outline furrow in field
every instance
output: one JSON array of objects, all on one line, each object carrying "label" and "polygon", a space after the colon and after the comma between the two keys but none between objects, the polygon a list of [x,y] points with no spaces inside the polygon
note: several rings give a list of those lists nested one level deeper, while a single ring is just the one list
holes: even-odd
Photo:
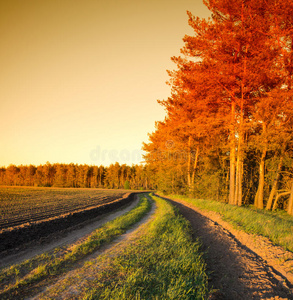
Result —
[{"label": "furrow in field", "polygon": [[130,204],[123,208],[107,214],[99,216],[93,220],[88,224],[80,228],[71,231],[60,236],[52,236],[50,240],[44,244],[35,243],[31,245],[24,250],[5,257],[0,258],[0,267],[2,268],[12,264],[18,264],[37,255],[50,251],[58,247],[63,247],[64,245],[73,244],[79,242],[79,243],[83,240],[93,231],[97,228],[114,219],[133,209],[138,203],[139,200],[137,196],[136,199]]},{"label": "furrow in field", "polygon": [[[116,211],[115,213],[109,214],[101,220],[90,224],[85,228],[73,232],[64,239],[55,243],[51,243],[48,247],[65,246],[55,248],[44,255],[37,256],[30,260],[23,262],[23,264],[15,265],[12,269],[7,268],[2,270],[0,276],[0,298],[7,299],[22,299],[27,295],[45,286],[49,283],[54,281],[60,276],[69,270],[74,269],[80,265],[82,261],[94,253],[99,249],[123,233],[127,229],[135,224],[146,214],[150,207],[150,203],[145,200],[138,202],[138,195],[136,195],[136,201],[126,208],[121,211]],[[31,256],[37,253],[27,253],[25,254]],[[42,254],[45,249],[38,249]],[[11,258],[15,263],[15,257]],[[13,274],[17,272],[20,275]],[[6,278],[10,279],[9,283]],[[25,258],[22,255],[21,259]]]}]

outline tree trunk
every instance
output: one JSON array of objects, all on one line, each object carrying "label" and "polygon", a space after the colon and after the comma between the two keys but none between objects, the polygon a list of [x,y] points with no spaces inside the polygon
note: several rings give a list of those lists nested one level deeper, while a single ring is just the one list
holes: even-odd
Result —
[{"label": "tree trunk", "polygon": [[265,160],[267,151],[267,147],[265,145],[265,149],[264,147],[259,167],[259,181],[258,188],[255,200],[255,206],[260,209],[263,209],[264,207],[263,200],[264,192],[265,174]]},{"label": "tree trunk", "polygon": [[192,192],[194,192],[194,191],[195,175],[197,167],[199,154],[199,146],[197,146],[196,150],[195,159],[194,161],[192,174],[191,181]]},{"label": "tree trunk", "polygon": [[243,159],[241,159],[241,160],[238,172],[239,179],[237,180],[239,180],[238,195],[237,204],[238,206],[242,206],[242,200],[243,202],[242,198],[243,194],[242,190],[243,174]]},{"label": "tree trunk", "polygon": [[[242,204],[242,192],[243,170],[243,159],[244,131],[243,127],[244,121],[244,106],[245,88],[246,70],[248,45],[246,45],[245,50],[244,62],[243,67],[243,77],[241,83],[241,92],[240,113],[240,120],[238,134],[238,142],[237,155],[236,176],[236,180],[235,201],[235,205],[241,206]],[[242,22],[243,20],[243,13],[244,5],[242,2]]]},{"label": "tree trunk", "polygon": [[260,165],[260,171],[259,186],[259,190],[258,199],[257,204],[258,202],[258,208],[263,209],[264,207],[263,201],[264,191],[265,172],[265,162],[266,150],[264,150],[264,151]]},{"label": "tree trunk", "polygon": [[190,194],[191,192],[191,158],[192,160],[191,154],[192,156],[191,151],[191,136],[189,136],[188,143],[188,159],[187,174],[187,178],[188,190]]},{"label": "tree trunk", "polygon": [[273,207],[272,211],[273,209],[273,211],[277,209],[278,203],[279,198],[283,196],[285,196],[291,193],[292,192],[285,192],[283,193],[277,194]]},{"label": "tree trunk", "polygon": [[[241,141],[238,142],[237,164],[236,162],[236,178],[235,197],[235,203],[233,204],[240,206],[242,205],[242,188],[243,170],[243,161],[242,156]],[[239,141],[241,139],[241,137],[239,137]]]},{"label": "tree trunk", "polygon": [[229,201],[229,197],[228,199],[229,195],[228,196],[229,188],[229,180],[230,166],[226,174],[222,174],[225,176],[225,187],[224,191],[225,203],[228,203]]},{"label": "tree trunk", "polygon": [[235,158],[236,154],[235,145],[235,101],[232,101],[231,108],[231,120],[230,139],[230,175],[229,194],[229,204],[235,205],[235,162],[236,162]]},{"label": "tree trunk", "polygon": [[[259,167],[259,177],[258,192],[255,199],[255,206],[260,209],[263,209],[264,207],[264,200],[263,202],[264,197],[264,193],[265,173],[265,162],[267,151],[267,144],[268,144],[266,139],[265,137],[264,146],[264,147],[262,151],[261,159]],[[263,123],[263,134],[266,135],[266,125],[267,124]]]},{"label": "tree trunk", "polygon": [[230,176],[229,193],[229,204],[235,205],[235,168],[235,147],[232,146],[230,150]]},{"label": "tree trunk", "polygon": [[292,181],[291,188],[290,197],[289,199],[287,212],[289,213],[287,214],[293,215],[293,183]]},{"label": "tree trunk", "polygon": [[276,174],[271,191],[269,197],[268,202],[267,200],[266,210],[271,210],[272,208],[273,200],[275,195],[277,191],[278,182],[280,177],[280,173],[283,163],[283,155],[282,155],[279,162],[277,169]]},{"label": "tree trunk", "polygon": [[235,206],[238,202],[239,192],[239,183],[240,185],[239,181],[240,177],[239,176],[240,167],[239,152],[238,152],[236,164],[236,175],[235,192],[235,200],[234,198],[235,204],[234,202]]}]

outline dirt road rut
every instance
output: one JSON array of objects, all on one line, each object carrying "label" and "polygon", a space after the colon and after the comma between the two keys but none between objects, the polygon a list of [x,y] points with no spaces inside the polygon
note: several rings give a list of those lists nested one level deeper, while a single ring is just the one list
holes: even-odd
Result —
[{"label": "dirt road rut", "polygon": [[214,290],[209,299],[247,300],[256,299],[293,299],[293,282],[291,282],[271,265],[247,246],[239,241],[236,236],[226,229],[216,221],[203,215],[200,210],[185,203],[170,200],[171,203],[178,207],[181,214],[190,221],[193,231],[194,236],[200,238],[205,252],[208,271],[210,274],[210,285]]}]

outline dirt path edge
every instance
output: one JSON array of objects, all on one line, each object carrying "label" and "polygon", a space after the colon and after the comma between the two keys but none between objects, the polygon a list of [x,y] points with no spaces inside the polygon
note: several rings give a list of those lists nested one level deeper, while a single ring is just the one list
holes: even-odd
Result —
[{"label": "dirt path edge", "polygon": [[[266,272],[260,276],[268,277],[278,285],[289,291],[291,295],[287,296],[289,298],[259,298],[256,296],[250,299],[293,299],[293,253],[285,250],[281,247],[275,245],[265,237],[249,234],[241,230],[236,229],[230,224],[222,219],[221,214],[211,211],[202,210],[195,206],[180,199],[172,199],[155,194],[156,196],[161,197],[169,201],[179,208],[179,211],[184,215],[190,218],[191,210],[188,214],[188,208],[199,215],[193,214],[193,218],[197,218],[197,221],[193,220],[193,226],[201,227],[206,227],[204,230],[211,232],[211,235],[216,234],[220,236],[222,233],[227,236],[225,243],[225,247],[227,247],[227,256],[231,246],[234,252],[238,253],[239,256],[244,254],[246,259],[251,259],[256,261]],[[253,273],[253,270],[247,270],[238,276],[242,277],[244,273],[246,278],[248,273]],[[233,262],[237,269],[238,260],[236,253]],[[217,256],[218,252],[214,248],[214,255]],[[215,267],[218,264],[213,262],[211,267]],[[215,236],[216,239],[225,239],[222,237]],[[245,262],[242,262],[242,268],[245,268]],[[212,248],[211,241],[207,245]],[[234,272],[232,266],[229,271]],[[222,270],[223,275],[226,273]],[[238,299],[236,295],[234,299]],[[214,298],[218,300],[222,298]],[[235,245],[230,246],[231,243]],[[225,297],[222,299],[229,299]],[[241,280],[244,281],[249,279]],[[206,223],[205,225],[201,223]]]}]

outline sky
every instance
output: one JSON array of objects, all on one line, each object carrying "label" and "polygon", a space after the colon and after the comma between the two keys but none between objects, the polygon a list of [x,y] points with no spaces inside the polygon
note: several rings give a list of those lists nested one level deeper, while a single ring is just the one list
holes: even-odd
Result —
[{"label": "sky", "polygon": [[171,57],[180,55],[180,49],[184,44],[182,40],[185,34],[193,35],[188,23],[187,10],[202,18],[206,18],[211,14],[200,0],[35,0],[0,0],[0,143],[0,166],[6,167],[11,164],[20,165],[55,163],[70,163],[107,166],[112,163],[118,162],[130,165],[142,162],[142,142],[148,142],[148,133],[155,131],[155,121],[163,120],[165,116],[164,108],[158,104],[157,100],[167,99],[170,94],[170,86],[166,85],[168,78],[166,70],[176,69],[175,64],[171,62]]}]

